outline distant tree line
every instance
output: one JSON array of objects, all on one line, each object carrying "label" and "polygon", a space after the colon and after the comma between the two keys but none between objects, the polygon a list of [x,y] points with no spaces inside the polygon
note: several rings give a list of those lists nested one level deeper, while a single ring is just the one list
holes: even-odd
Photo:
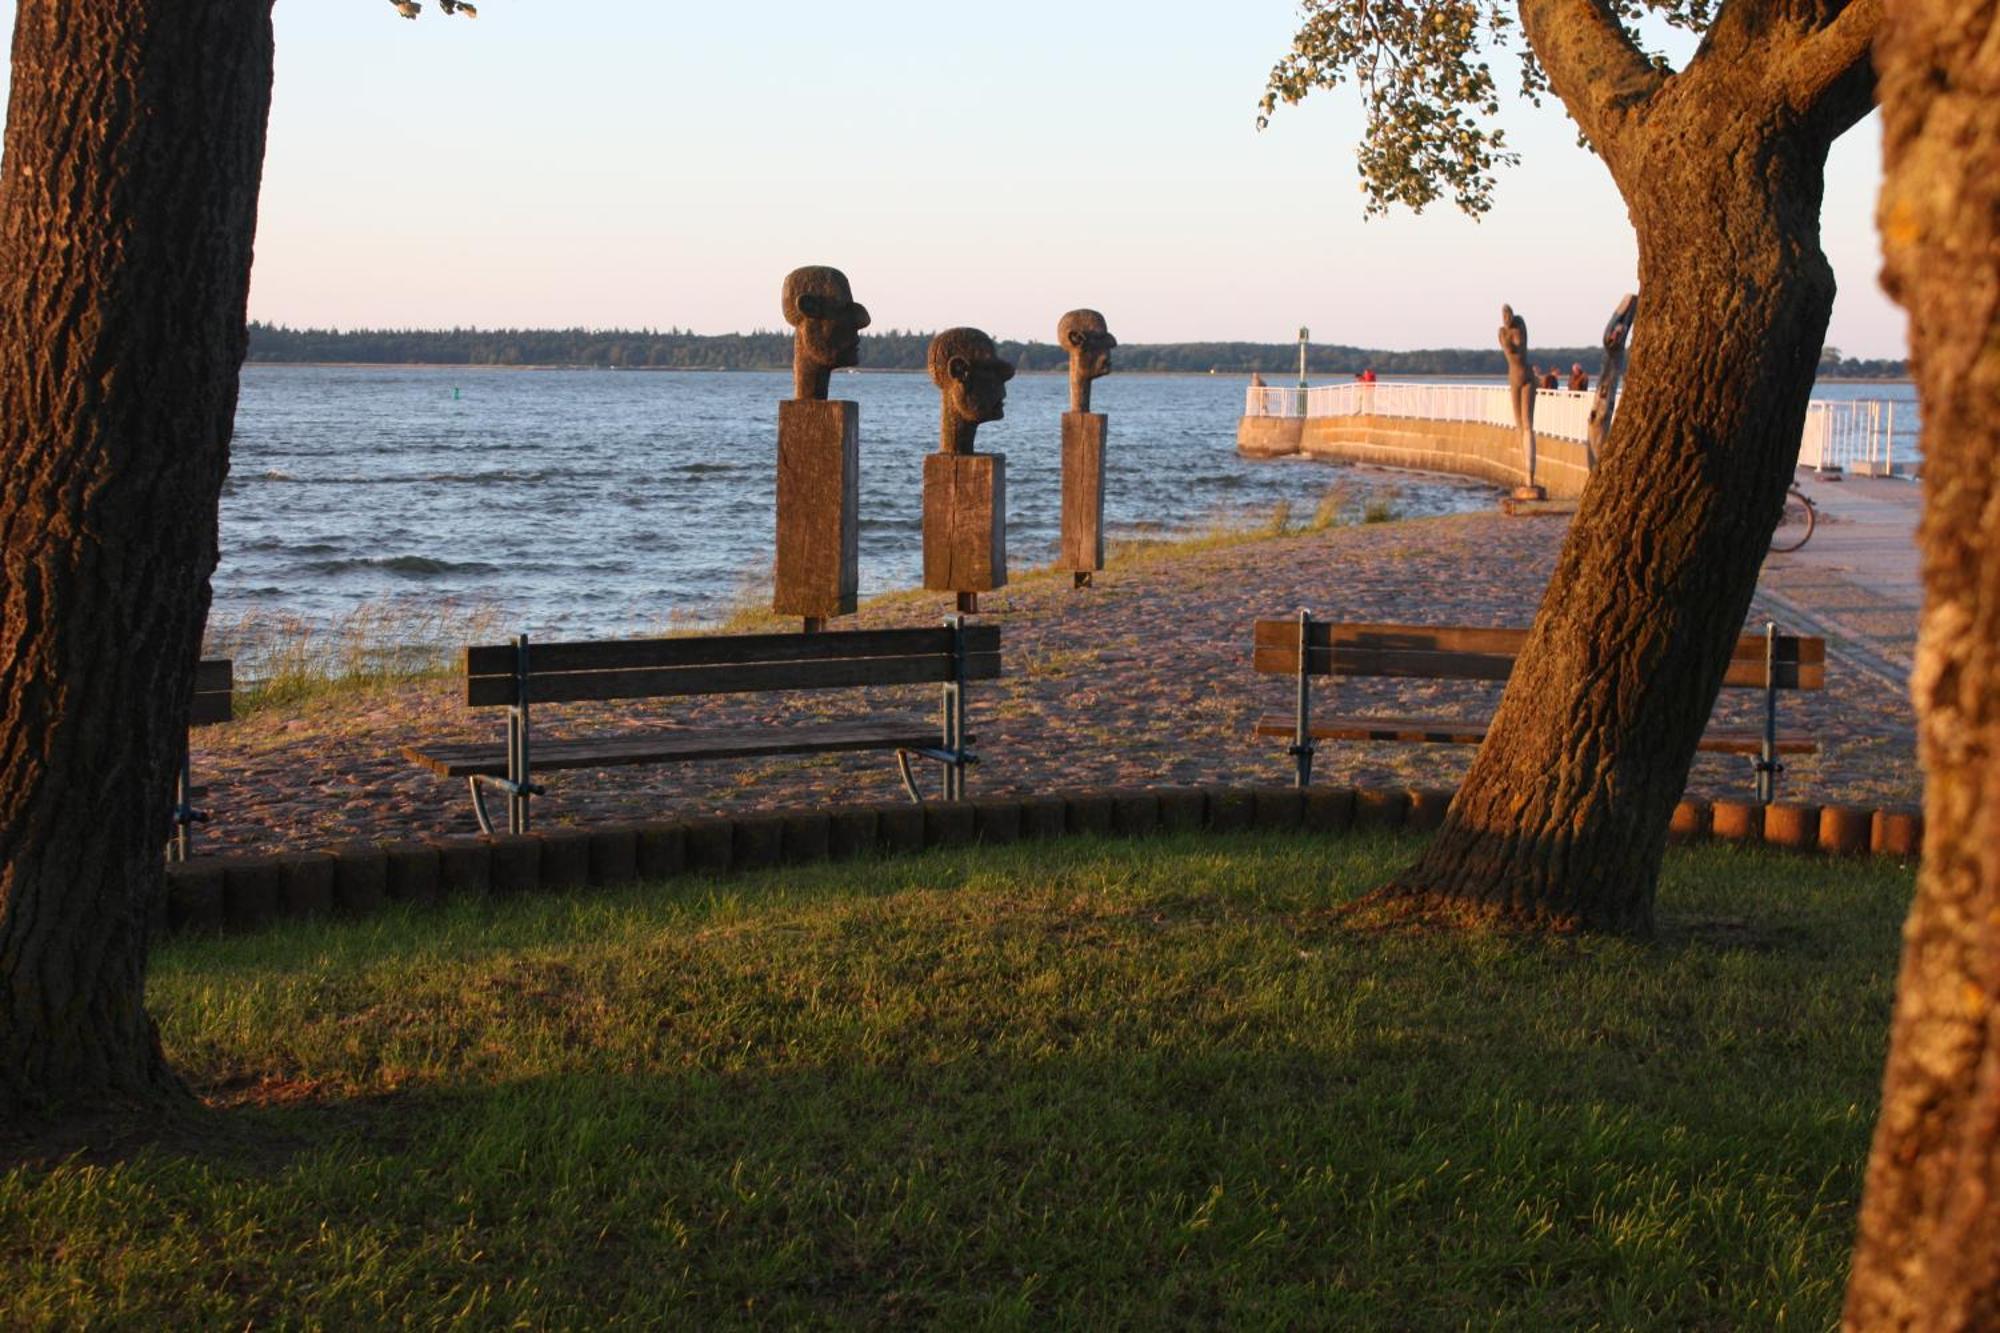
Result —
[{"label": "distant tree line", "polygon": [[[301,329],[253,321],[248,358],[253,362],[411,364],[502,366],[565,366],[668,370],[783,370],[791,366],[792,338],[789,331],[707,335],[679,329],[403,329],[359,330]],[[1280,384],[1298,368],[1297,345],[1288,343],[1199,342],[1120,345],[1115,358],[1119,371],[1247,374],[1259,370]],[[1507,367],[1498,347],[1392,351],[1312,343],[1308,349],[1308,373],[1319,377],[1348,376],[1366,369],[1392,375],[1504,375]],[[866,369],[923,370],[931,333],[891,330],[863,336],[861,364]],[[1001,341],[1001,353],[1024,371],[1057,371],[1067,366],[1065,351],[1053,343]],[[1830,347],[1820,361],[1822,374],[1861,377],[1902,377],[1908,373],[1903,361],[1849,360]],[[1574,362],[1596,375],[1602,353],[1595,347],[1533,349],[1533,361],[1565,371]]]}]

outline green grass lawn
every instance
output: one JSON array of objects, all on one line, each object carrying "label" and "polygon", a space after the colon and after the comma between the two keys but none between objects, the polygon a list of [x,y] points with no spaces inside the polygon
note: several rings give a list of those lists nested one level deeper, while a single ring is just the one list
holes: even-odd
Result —
[{"label": "green grass lawn", "polygon": [[1658,942],[1353,931],[1335,909],[1412,853],[1409,841],[1279,836],[1053,844],[948,853],[566,898],[525,899],[170,946],[156,960],[150,994],[171,1059],[224,1111],[158,1145],[0,1173],[0,1324],[263,1325],[937,1324],[954,1327],[1821,1328],[1835,1323],[1880,1073],[1908,871],[1707,848],[1671,855]]}]

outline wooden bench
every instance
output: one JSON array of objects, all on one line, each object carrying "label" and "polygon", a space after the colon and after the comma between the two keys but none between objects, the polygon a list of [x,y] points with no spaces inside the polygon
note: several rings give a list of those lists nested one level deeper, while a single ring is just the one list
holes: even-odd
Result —
[{"label": "wooden bench", "polygon": [[[198,662],[189,717],[189,728],[229,722],[233,719],[233,663],[231,659],[205,659]],[[191,734],[183,748],[182,760],[176,782],[176,792],[172,818],[175,832],[168,850],[169,860],[185,862],[191,854],[194,824],[208,823],[211,815],[192,806],[192,801],[205,794],[205,790],[191,785]]]},{"label": "wooden bench", "polygon": [[[846,751],[893,751],[910,799],[921,801],[910,759],[933,759],[943,766],[943,795],[951,801],[963,797],[966,768],[977,761],[966,730],[967,684],[1000,676],[999,627],[968,624],[956,616],[938,628],[839,631],[807,634],[727,635],[533,645],[524,634],[510,644],[470,647],[465,651],[466,701],[471,707],[503,707],[509,710],[504,744],[403,746],[401,754],[442,777],[466,777],[480,829],[493,832],[482,791],[490,787],[506,795],[510,833],[529,829],[529,798],[546,793],[534,780],[535,772]],[[777,727],[748,722],[722,728],[676,728],[561,739],[538,739],[530,734],[530,705],[777,691],[822,690],[935,683],[942,687],[941,719],[883,718]]]},{"label": "wooden bench", "polygon": [[[1505,682],[1529,632],[1525,629],[1342,623],[1316,620],[1303,610],[1294,618],[1256,621],[1253,657],[1256,672],[1296,677],[1296,702],[1292,714],[1266,714],[1255,723],[1256,736],[1288,738],[1300,788],[1309,784],[1317,740],[1479,744],[1485,737],[1489,722],[1394,716],[1314,716],[1312,709],[1312,677],[1362,677]],[[1813,737],[1777,730],[1778,696],[1781,690],[1816,690],[1824,687],[1825,644],[1823,639],[1779,634],[1772,624],[1762,633],[1741,635],[1723,683],[1727,687],[1762,690],[1765,704],[1763,727],[1752,730],[1710,729],[1700,741],[1700,750],[1752,756],[1758,799],[1767,804],[1774,798],[1780,755],[1814,753],[1820,748]]]}]

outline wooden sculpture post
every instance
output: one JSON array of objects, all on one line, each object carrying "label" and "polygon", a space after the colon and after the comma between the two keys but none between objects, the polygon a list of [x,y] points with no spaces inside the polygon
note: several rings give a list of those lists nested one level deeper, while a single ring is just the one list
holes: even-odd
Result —
[{"label": "wooden sculpture post", "polygon": [[783,317],[795,328],[794,397],[780,404],[776,497],[777,513],[773,611],[802,617],[805,632],[822,631],[828,618],[854,613],[858,594],[858,403],[827,400],[831,371],[858,363],[859,331],[869,324],[868,311],[853,300],[847,278],[833,267],[809,266],[790,273],[783,287]]},{"label": "wooden sculpture post", "polygon": [[1528,336],[1524,318],[1513,312],[1510,305],[1502,305],[1499,341],[1508,364],[1509,398],[1515,425],[1521,436],[1526,482],[1514,490],[1514,498],[1533,500],[1546,499],[1546,491],[1536,481],[1536,444],[1533,423],[1537,384],[1528,364]]},{"label": "wooden sculpture post", "polygon": [[1094,572],[1103,568],[1107,417],[1090,411],[1091,382],[1111,372],[1110,354],[1117,344],[1102,315],[1093,309],[1077,309],[1061,317],[1056,338],[1069,356],[1070,410],[1062,416],[1062,495],[1059,568],[1071,571],[1076,588],[1090,587]]},{"label": "wooden sculpture post", "polygon": [[1588,420],[1587,435],[1587,466],[1594,471],[1603,452],[1622,374],[1627,339],[1636,316],[1637,294],[1628,294],[1620,302],[1606,326],[1603,336],[1604,355],[1595,398]]},{"label": "wooden sculpture post", "polygon": [[924,588],[956,593],[960,612],[977,612],[977,594],[1006,585],[1005,508],[1005,456],[976,453],[973,448],[977,425],[1004,416],[1005,382],[1013,377],[1014,366],[1000,358],[990,337],[975,328],[953,328],[937,335],[929,348],[928,367],[942,397],[940,451],[925,458],[923,522]]}]

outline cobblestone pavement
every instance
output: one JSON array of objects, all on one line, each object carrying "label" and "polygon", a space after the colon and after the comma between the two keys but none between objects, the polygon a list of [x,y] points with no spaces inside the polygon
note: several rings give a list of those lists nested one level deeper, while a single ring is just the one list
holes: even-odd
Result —
[{"label": "cobblestone pavement", "polygon": [[[982,600],[982,613],[1003,628],[1004,679],[971,688],[971,719],[982,761],[970,779],[974,795],[1095,786],[1286,782],[1291,771],[1282,744],[1250,736],[1255,715],[1288,708],[1289,681],[1253,675],[1248,657],[1251,621],[1308,607],[1325,619],[1524,626],[1533,616],[1565,528],[1564,520],[1481,514],[1328,529],[1317,533],[1136,554],[1080,591],[1065,576],[1034,575]],[[503,713],[464,707],[458,682],[439,680],[328,696],[286,712],[271,709],[196,734],[193,763],[215,821],[200,832],[198,851],[278,850],[476,830],[463,783],[439,779],[400,758],[397,747],[414,740],[500,741]],[[535,809],[538,827],[648,819],[822,802],[901,799],[892,758],[866,754],[552,773]],[[1920,790],[1908,693],[1881,675],[1886,655],[1875,641],[1852,635],[1833,645],[1827,691],[1786,696],[1783,723],[1821,736],[1823,753],[1793,761],[1783,791],[1800,799],[1875,805],[1915,801]],[[772,724],[894,711],[929,716],[935,689],[917,688],[537,708],[537,735],[587,735],[671,725]],[[1472,754],[1469,746],[1342,744],[1321,750],[1315,781],[1383,785],[1456,783]],[[1340,706],[1465,716],[1491,709],[1496,689],[1418,682],[1342,685]],[[865,608],[854,626],[933,624],[950,610],[946,595],[896,594]],[[1741,757],[1701,756],[1689,789],[1709,795],[1748,794],[1751,772]],[[1786,609],[1813,595],[1808,579],[1754,608],[1787,626]],[[1750,724],[1757,701],[1744,691],[1727,691],[1717,717]],[[1884,611],[1883,629],[1903,632],[1892,607]]]}]

